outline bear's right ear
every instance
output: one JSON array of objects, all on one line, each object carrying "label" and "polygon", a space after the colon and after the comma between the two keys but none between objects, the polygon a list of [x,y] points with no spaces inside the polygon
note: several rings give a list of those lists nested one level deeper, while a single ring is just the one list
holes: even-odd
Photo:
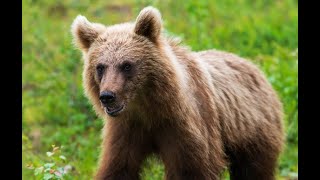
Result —
[{"label": "bear's right ear", "polygon": [[105,28],[103,25],[94,23],[90,23],[84,16],[78,15],[74,21],[73,22],[71,27],[71,31],[73,36],[74,42],[77,47],[86,52],[87,52],[91,45],[98,36],[100,33],[104,32]]}]

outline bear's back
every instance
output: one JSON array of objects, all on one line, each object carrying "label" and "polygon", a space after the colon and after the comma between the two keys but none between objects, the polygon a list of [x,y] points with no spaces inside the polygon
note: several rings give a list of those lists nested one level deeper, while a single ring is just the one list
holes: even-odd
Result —
[{"label": "bear's back", "polygon": [[246,142],[254,137],[270,138],[270,132],[282,133],[282,106],[278,98],[276,93],[261,71],[252,63],[236,55],[222,51],[212,50],[198,52],[196,53],[200,58],[201,64],[202,62],[210,74],[213,87],[213,92],[212,92],[219,116],[219,120],[222,127],[223,137],[233,145],[240,145],[239,142],[246,141]]}]

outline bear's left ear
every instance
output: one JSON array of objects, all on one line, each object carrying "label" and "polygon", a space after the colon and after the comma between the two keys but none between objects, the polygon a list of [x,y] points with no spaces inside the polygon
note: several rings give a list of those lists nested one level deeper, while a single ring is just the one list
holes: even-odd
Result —
[{"label": "bear's left ear", "polygon": [[87,52],[91,45],[96,39],[100,34],[104,32],[106,28],[102,25],[97,23],[92,23],[87,20],[84,16],[78,15],[74,21],[73,22],[71,28],[71,32],[73,36],[74,42],[76,46],[85,52]]},{"label": "bear's left ear", "polygon": [[136,20],[135,29],[134,27],[134,32],[139,35],[147,37],[149,40],[155,43],[158,39],[160,35],[162,26],[161,14],[160,13],[157,9],[150,6],[145,8],[139,13],[139,14]]}]

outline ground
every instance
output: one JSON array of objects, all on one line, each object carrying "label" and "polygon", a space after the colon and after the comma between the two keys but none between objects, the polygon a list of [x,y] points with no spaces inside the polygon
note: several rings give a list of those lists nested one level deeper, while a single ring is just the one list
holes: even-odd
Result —
[{"label": "ground", "polygon": [[[140,10],[147,5],[153,5],[161,11],[167,33],[182,37],[185,44],[189,45],[194,51],[214,48],[231,52],[251,60],[261,68],[279,95],[284,105],[285,115],[285,126],[287,137],[286,147],[279,162],[278,179],[293,179],[297,177],[298,150],[297,146],[298,138],[297,122],[298,118],[298,109],[297,105],[298,93],[297,87],[298,83],[297,73],[298,69],[298,16],[296,0],[282,1],[251,1],[247,0],[235,1],[165,1],[130,1],[126,0],[112,1],[91,1],[87,0],[79,2],[74,0],[54,1],[23,0],[23,50],[22,54],[23,72],[22,92],[23,96],[23,117],[22,121],[23,131],[23,179],[32,179],[33,171],[27,169],[25,165],[32,163],[36,165],[47,161],[46,152],[50,150],[52,144],[64,146],[64,154],[67,159],[66,163],[75,168],[69,177],[81,177],[81,179],[90,179],[97,166],[100,142],[100,132],[102,128],[102,121],[95,115],[90,104],[84,96],[81,81],[82,66],[81,55],[72,45],[71,40],[70,26],[76,15],[81,14],[87,17],[90,21],[111,24],[134,20]],[[163,179],[163,166],[159,160],[152,158],[145,162],[145,167],[141,176],[147,180]],[[225,178],[229,179],[227,173]]]}]

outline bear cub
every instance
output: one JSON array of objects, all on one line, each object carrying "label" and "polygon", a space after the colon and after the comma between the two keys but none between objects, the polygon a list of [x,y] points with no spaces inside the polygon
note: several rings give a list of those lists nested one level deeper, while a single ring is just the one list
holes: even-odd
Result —
[{"label": "bear cub", "polygon": [[84,90],[96,113],[105,120],[103,131],[102,150],[98,169],[94,179],[100,180],[109,179],[124,179],[132,180],[139,179],[139,174],[142,162],[151,154],[157,155],[162,161],[165,167],[165,179],[174,180],[196,179],[201,180],[215,180],[221,178],[222,172],[228,167],[231,179],[260,180],[274,180],[278,157],[282,149],[284,137],[282,121],[282,106],[276,93],[261,71],[253,63],[233,54],[216,50],[210,50],[195,52],[182,45],[178,39],[169,37],[162,33],[162,20],[159,11],[152,7],[146,7],[140,13],[134,22],[124,23],[110,26],[89,22],[85,17],[80,15],[74,20],[71,29],[75,45],[82,51],[84,60],[83,81]]}]

